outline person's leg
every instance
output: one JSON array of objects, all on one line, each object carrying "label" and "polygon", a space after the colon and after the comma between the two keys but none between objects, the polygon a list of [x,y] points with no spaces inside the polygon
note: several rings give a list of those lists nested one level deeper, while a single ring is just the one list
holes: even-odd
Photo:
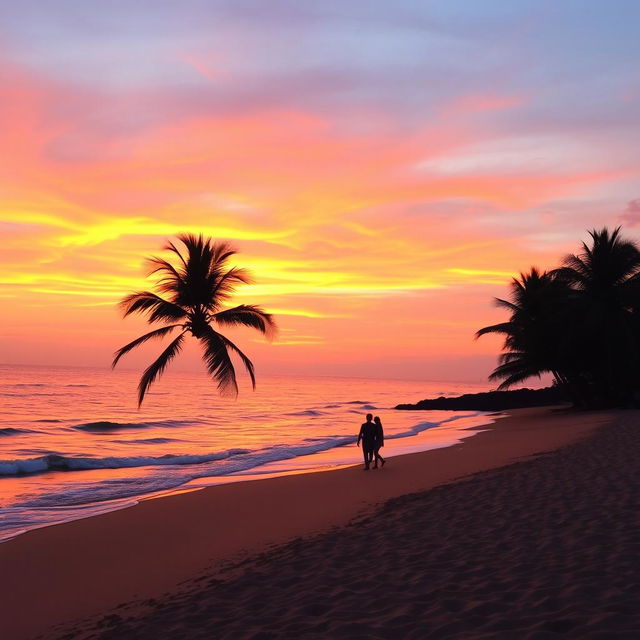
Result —
[{"label": "person's leg", "polygon": [[374,455],[374,451],[373,447],[370,446],[368,450],[368,457],[369,463],[370,465],[373,461]]},{"label": "person's leg", "polygon": [[369,469],[370,460],[369,449],[363,444],[362,449],[365,467],[365,471]]},{"label": "person's leg", "polygon": [[376,461],[376,466],[379,459],[380,462],[383,467],[385,463],[385,459],[380,455],[380,447],[377,447],[375,451]]}]

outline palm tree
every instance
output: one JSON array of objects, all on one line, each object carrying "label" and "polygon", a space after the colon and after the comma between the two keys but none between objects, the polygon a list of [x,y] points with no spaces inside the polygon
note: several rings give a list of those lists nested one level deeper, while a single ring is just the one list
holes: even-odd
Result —
[{"label": "palm tree", "polygon": [[590,231],[591,243],[582,243],[581,253],[566,255],[560,268],[542,273],[535,268],[511,282],[511,300],[497,300],[498,305],[511,311],[509,321],[480,329],[475,337],[491,333],[505,335],[505,341],[499,365],[490,375],[490,379],[501,380],[500,389],[505,389],[526,379],[547,372],[552,373],[556,381],[564,386],[578,406],[611,406],[629,403],[640,388],[640,250],[634,243],[622,238],[619,227],[612,231],[604,229]]},{"label": "palm tree", "polygon": [[489,334],[499,334],[505,336],[504,352],[500,357],[500,363],[488,378],[492,380],[502,380],[499,389],[506,389],[531,377],[539,377],[544,373],[552,373],[557,382],[566,382],[562,364],[561,333],[561,315],[559,311],[568,291],[566,285],[552,273],[541,272],[534,266],[529,273],[522,273],[519,278],[512,279],[510,300],[496,298],[496,304],[511,311],[511,315],[508,321],[480,329],[476,334],[476,338]]},{"label": "palm tree", "polygon": [[638,382],[640,291],[640,251],[635,243],[621,237],[621,230],[620,226],[611,232],[606,228],[590,231],[591,246],[583,242],[580,254],[568,254],[563,261],[563,266],[555,271],[556,276],[565,281],[574,293],[576,304],[573,326],[574,337],[581,345],[583,352],[588,359],[589,376],[605,404],[614,404],[628,400]]},{"label": "palm tree", "polygon": [[140,406],[149,387],[163,372],[171,360],[181,351],[186,336],[190,334],[200,342],[203,348],[203,358],[209,374],[217,381],[219,392],[237,395],[238,389],[231,353],[238,355],[249,375],[255,390],[255,378],[253,362],[232,342],[215,328],[243,325],[253,328],[270,337],[275,333],[276,327],[273,317],[258,306],[244,304],[230,308],[223,308],[237,285],[251,283],[248,271],[235,267],[228,268],[228,261],[236,252],[226,243],[213,241],[200,235],[182,234],[177,237],[184,246],[183,253],[170,240],[164,248],[176,256],[175,265],[163,258],[151,257],[148,261],[151,267],[148,275],[160,274],[155,287],[165,298],[150,290],[127,295],[120,303],[124,317],[133,314],[145,315],[148,324],[162,323],[166,325],[141,336],[115,352],[112,367],[128,352],[149,340],[164,338],[178,329],[179,333],[154,362],[144,371],[138,386],[138,406]]}]

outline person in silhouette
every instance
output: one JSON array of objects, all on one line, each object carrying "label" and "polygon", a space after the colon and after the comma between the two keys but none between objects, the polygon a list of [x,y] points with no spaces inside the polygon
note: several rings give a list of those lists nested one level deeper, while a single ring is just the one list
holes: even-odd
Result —
[{"label": "person in silhouette", "polygon": [[382,467],[387,461],[379,454],[380,448],[384,446],[384,433],[382,425],[380,418],[377,415],[374,419],[374,423],[376,427],[376,437],[374,451],[374,468],[378,468],[378,461],[380,461]]},{"label": "person in silhouette", "polygon": [[372,421],[373,417],[372,414],[367,414],[366,418],[366,422],[362,424],[358,435],[357,446],[360,446],[360,442],[362,441],[362,448],[365,466],[363,470],[369,470],[371,462],[373,458],[376,445],[376,437],[377,429],[376,424]]}]

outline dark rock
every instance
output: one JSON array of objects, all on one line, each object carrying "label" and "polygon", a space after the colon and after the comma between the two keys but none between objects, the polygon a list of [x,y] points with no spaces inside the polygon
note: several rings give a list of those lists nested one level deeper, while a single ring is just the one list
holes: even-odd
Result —
[{"label": "dark rock", "polygon": [[553,387],[538,389],[521,389],[506,391],[494,391],[471,394],[466,394],[456,397],[440,397],[433,399],[424,399],[415,404],[399,404],[394,408],[402,410],[430,410],[434,409],[445,410],[501,411],[510,409],[557,405],[567,403],[568,399],[561,389]]}]

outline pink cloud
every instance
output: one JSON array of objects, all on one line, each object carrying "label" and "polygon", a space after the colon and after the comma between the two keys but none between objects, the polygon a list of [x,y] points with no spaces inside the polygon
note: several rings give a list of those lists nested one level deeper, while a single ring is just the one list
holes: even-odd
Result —
[{"label": "pink cloud", "polygon": [[640,225],[640,199],[635,199],[628,202],[623,213],[620,218],[620,221],[625,225],[633,227]]},{"label": "pink cloud", "polygon": [[[7,320],[25,344],[56,322],[62,329],[51,334],[51,350],[62,334],[93,326],[95,335],[85,336],[85,344],[101,351],[97,361],[108,361],[110,352],[131,329],[118,323],[112,304],[120,294],[143,285],[138,265],[176,227],[220,229],[240,247],[242,257],[255,262],[262,303],[275,307],[324,312],[326,318],[283,316],[282,325],[298,343],[291,362],[316,361],[326,367],[357,360],[358,353],[373,348],[383,356],[411,357],[420,346],[415,360],[473,353],[484,358],[490,345],[472,342],[473,330],[494,320],[490,296],[503,292],[509,274],[534,263],[547,264],[541,251],[528,250],[514,217],[540,219],[529,207],[617,178],[616,167],[600,172],[563,169],[534,172],[527,166],[512,172],[483,166],[449,174],[436,172],[427,160],[465,154],[470,147],[495,135],[491,122],[468,115],[518,106],[524,97],[472,95],[407,127],[395,112],[378,107],[316,110],[286,100],[281,92],[239,108],[209,109],[177,91],[175,101],[158,92],[155,105],[147,92],[125,91],[110,95],[63,85],[7,65],[0,67],[0,135],[7,153],[0,169],[0,218],[11,224],[2,268],[13,276],[11,295],[15,295]],[[58,309],[54,319],[48,313],[39,326],[21,326],[32,301]],[[389,331],[382,337],[378,326],[392,297],[396,312],[386,319]],[[207,83],[199,83],[203,102],[215,94]],[[269,362],[275,351],[257,346],[261,361]],[[284,243],[268,242],[269,234],[288,233]],[[317,347],[315,335],[326,345]],[[114,336],[105,344],[106,331]]]},{"label": "pink cloud", "polygon": [[524,94],[501,94],[476,93],[461,96],[449,104],[448,108],[455,112],[464,113],[501,110],[510,109],[522,106],[530,101],[529,96]]}]

